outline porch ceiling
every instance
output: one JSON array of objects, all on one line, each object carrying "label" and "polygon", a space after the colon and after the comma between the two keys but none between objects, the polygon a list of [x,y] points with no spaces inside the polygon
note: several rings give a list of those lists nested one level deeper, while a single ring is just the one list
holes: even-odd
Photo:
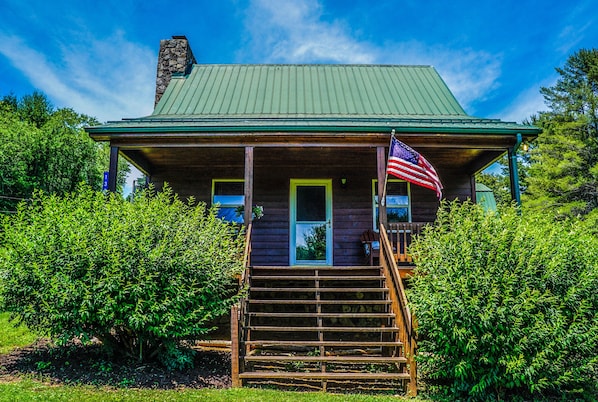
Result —
[{"label": "porch ceiling", "polygon": [[[244,147],[209,148],[199,147],[123,147],[120,152],[136,166],[147,173],[171,169],[179,170],[188,169],[199,169],[203,167],[224,168],[237,166],[242,168],[244,163]],[[308,148],[296,147],[286,148],[270,147],[264,148],[256,147],[254,166],[259,167],[271,167],[282,166],[291,168],[295,167],[299,168],[304,167],[316,153],[319,158],[327,161],[327,167],[352,165],[352,160],[361,161],[371,159],[372,166],[376,166],[376,147],[349,148],[329,147],[314,147]],[[417,150],[439,170],[448,169],[455,169],[473,173],[487,165],[502,155],[507,149],[457,148],[422,148]]]}]

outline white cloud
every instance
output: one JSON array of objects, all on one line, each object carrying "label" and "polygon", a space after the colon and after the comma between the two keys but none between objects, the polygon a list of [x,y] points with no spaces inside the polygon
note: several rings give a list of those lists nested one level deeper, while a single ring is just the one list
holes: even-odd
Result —
[{"label": "white cloud", "polygon": [[439,45],[430,46],[416,41],[411,41],[390,46],[380,50],[378,59],[385,63],[402,64],[418,64],[434,66],[459,102],[469,113],[473,103],[485,100],[499,85],[499,80],[501,73],[501,62],[502,56],[472,49],[454,49]]},{"label": "white cloud", "polygon": [[382,47],[371,43],[358,40],[348,25],[338,18],[330,22],[324,20],[321,4],[316,0],[299,0],[291,2],[281,2],[277,0],[253,0],[249,6],[245,22],[250,38],[252,57],[267,62],[298,63],[331,62],[365,64],[379,63],[384,64],[422,64],[435,66],[457,99],[467,111],[474,103],[484,100],[499,85],[498,81],[501,73],[501,56],[471,49],[454,49],[441,45],[429,45],[415,41],[396,43],[387,43]]},{"label": "white cloud", "polygon": [[250,6],[247,11],[246,26],[251,36],[252,50],[265,58],[266,62],[302,63],[313,62],[362,63],[371,63],[375,61],[375,53],[370,44],[360,42],[354,39],[349,28],[340,21],[326,22],[322,20],[322,6],[315,0],[301,0],[290,2],[281,2],[277,0],[256,0],[251,2]]},{"label": "white cloud", "polygon": [[555,30],[558,34],[555,39],[554,48],[563,55],[567,55],[577,49],[588,33],[595,24],[597,20],[595,10],[595,1],[592,0],[573,3],[574,5],[569,12],[562,16],[562,26],[555,26]]},{"label": "white cloud", "polygon": [[137,117],[151,113],[153,105],[155,55],[150,50],[127,41],[122,34],[117,33],[108,38],[100,40],[81,34],[77,41],[62,45],[61,52],[56,62],[50,62],[49,56],[33,48],[19,37],[0,33],[0,54],[4,55],[34,86],[46,94],[57,107],[72,107],[75,111],[97,117],[100,121],[117,120],[127,116]]},{"label": "white cloud", "polygon": [[541,85],[537,85],[529,88],[519,94],[519,96],[509,105],[503,110],[490,117],[499,118],[504,121],[511,121],[521,123],[525,120],[529,119],[532,115],[536,115],[541,111],[546,111],[547,107],[544,102],[544,98],[539,90]]}]

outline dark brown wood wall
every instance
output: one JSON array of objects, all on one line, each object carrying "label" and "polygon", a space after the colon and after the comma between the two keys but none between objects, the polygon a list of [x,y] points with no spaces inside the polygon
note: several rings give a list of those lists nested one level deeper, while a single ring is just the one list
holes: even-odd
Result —
[{"label": "dark brown wood wall", "polygon": [[[255,155],[254,188],[254,204],[264,205],[264,217],[254,223],[253,252],[252,256],[254,264],[274,265],[287,265],[289,261],[289,203],[290,179],[332,179],[333,227],[333,261],[335,265],[354,265],[362,262],[363,255],[359,238],[362,232],[372,227],[371,193],[372,181],[375,176],[376,153],[375,148],[364,150],[352,150],[348,149],[334,150],[308,149],[298,150],[270,149],[256,149]],[[342,177],[347,179],[347,186],[342,189],[340,181]]]},{"label": "dark brown wood wall", "polygon": [[[335,265],[357,265],[363,263],[363,253],[360,238],[362,231],[372,228],[372,180],[376,178],[376,149],[328,149],[310,148],[306,149],[254,148],[254,189],[253,204],[264,206],[264,217],[254,222],[252,264],[257,265],[289,265],[289,201],[290,179],[332,179],[333,217],[333,234],[334,242],[333,261]],[[227,149],[215,150],[197,149],[193,155],[193,162],[186,167],[155,168],[151,179],[158,187],[166,180],[182,199],[193,196],[198,200],[210,203],[212,179],[242,179],[244,175],[244,158],[242,149]],[[411,185],[412,221],[434,221],[439,203],[433,191]],[[441,178],[445,187],[444,196],[450,200],[455,198],[464,199],[471,196],[471,184],[469,175],[450,170],[441,171]],[[342,188],[340,180],[344,176],[347,180],[346,188]]]}]

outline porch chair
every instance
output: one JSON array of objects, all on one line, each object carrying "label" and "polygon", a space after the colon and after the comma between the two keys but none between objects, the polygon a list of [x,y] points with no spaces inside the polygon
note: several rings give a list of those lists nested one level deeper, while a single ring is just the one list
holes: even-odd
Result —
[{"label": "porch chair", "polygon": [[375,265],[374,264],[374,257],[379,259],[380,255],[380,247],[379,234],[371,230],[367,230],[362,233],[361,237],[361,241],[363,245],[364,249],[365,258],[365,262],[371,266]]}]

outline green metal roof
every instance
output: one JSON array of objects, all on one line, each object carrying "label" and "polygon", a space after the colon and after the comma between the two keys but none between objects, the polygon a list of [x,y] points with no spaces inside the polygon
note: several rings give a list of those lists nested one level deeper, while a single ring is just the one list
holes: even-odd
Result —
[{"label": "green metal roof", "polygon": [[475,183],[476,191],[476,198],[477,204],[481,204],[485,211],[497,211],[497,206],[494,194],[492,189],[481,183]]},{"label": "green metal roof", "polygon": [[365,65],[211,65],[195,64],[189,76],[174,76],[151,116],[113,122],[85,129],[95,138],[103,138],[110,134],[157,133],[276,132],[350,132],[363,133],[396,131],[413,133],[508,134],[520,133],[524,136],[535,137],[541,130],[532,126],[468,116],[434,68],[429,66]]},{"label": "green metal roof", "polygon": [[269,116],[273,117],[328,116],[401,116],[409,115],[430,116],[465,116],[464,111],[434,68],[426,66],[366,65],[195,65],[188,77],[173,77],[165,93],[154,111],[153,116],[193,116],[202,117]]}]

